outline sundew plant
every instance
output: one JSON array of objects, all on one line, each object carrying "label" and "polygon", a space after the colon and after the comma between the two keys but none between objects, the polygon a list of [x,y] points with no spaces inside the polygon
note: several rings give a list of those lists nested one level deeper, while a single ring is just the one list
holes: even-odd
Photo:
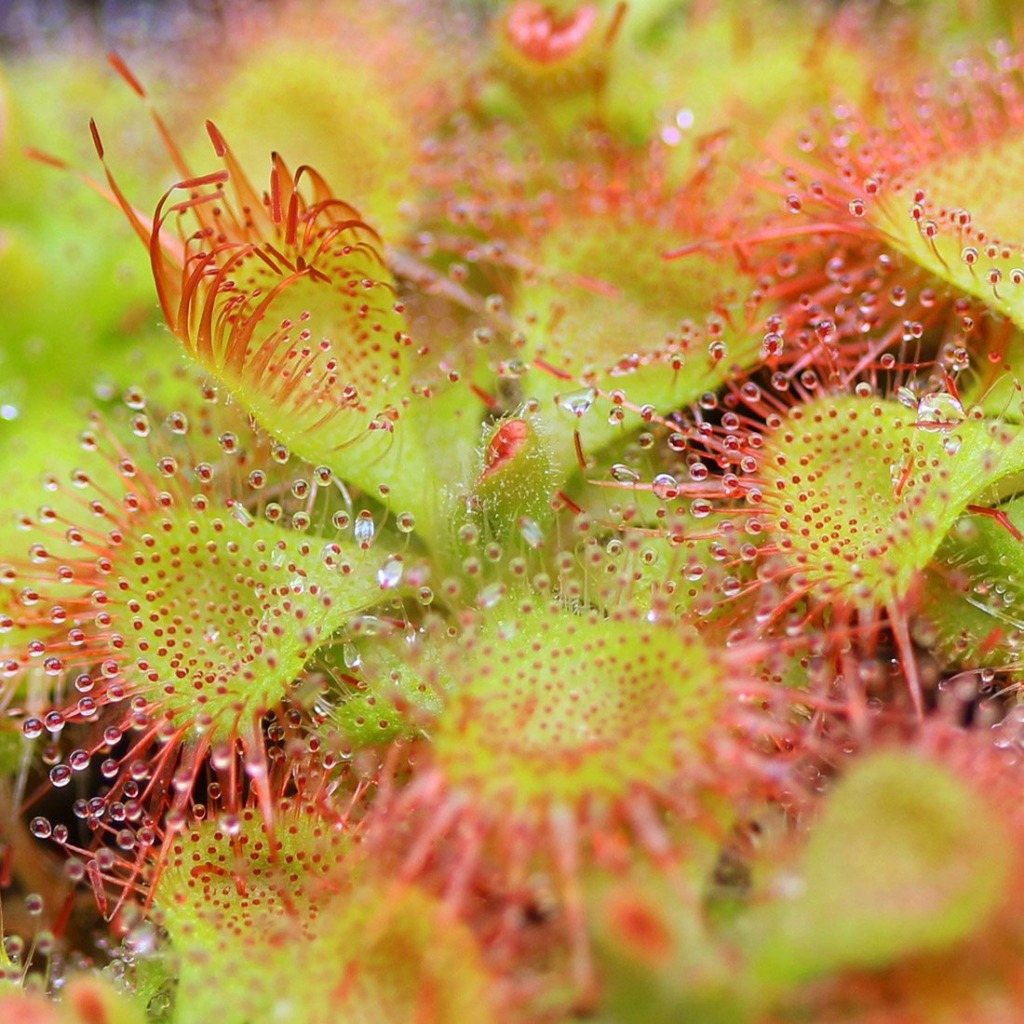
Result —
[{"label": "sundew plant", "polygon": [[1009,0],[786,2],[782,0],[230,0],[209,4],[13,4],[0,19],[0,1021],[33,1024],[677,1024],[1010,1022],[1024,1016],[1024,18]]}]

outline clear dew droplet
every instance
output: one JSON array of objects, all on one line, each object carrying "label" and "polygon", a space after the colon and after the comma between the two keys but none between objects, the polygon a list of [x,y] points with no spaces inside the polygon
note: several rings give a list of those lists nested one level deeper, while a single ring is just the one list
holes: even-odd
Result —
[{"label": "clear dew droplet", "polygon": [[360,668],[362,664],[362,657],[357,647],[351,643],[344,643],[342,649],[342,655],[345,666],[350,670],[356,670]]},{"label": "clear dew droplet", "polygon": [[536,549],[542,547],[544,543],[544,534],[539,524],[531,518],[524,517],[519,520],[518,525],[520,534],[529,547]]},{"label": "clear dew droplet", "polygon": [[139,410],[145,409],[146,401],[142,389],[137,386],[129,386],[125,391],[123,395],[123,400],[128,409]]},{"label": "clear dew droplet", "polygon": [[404,569],[402,557],[398,555],[392,555],[387,558],[384,563],[377,571],[377,578],[378,584],[383,591],[393,589],[400,584]]},{"label": "clear dew droplet", "polygon": [[35,838],[45,839],[50,837],[52,833],[52,827],[50,822],[46,817],[37,816],[31,820],[29,827],[31,833]]},{"label": "clear dew droplet", "polygon": [[373,542],[375,535],[375,525],[372,516],[369,512],[365,511],[359,513],[354,524],[353,530],[356,541],[364,549],[370,547]]},{"label": "clear dew droplet", "polygon": [[183,435],[188,432],[189,424],[189,420],[185,413],[178,411],[174,411],[167,417],[166,424],[173,434]]},{"label": "clear dew droplet", "polygon": [[502,599],[505,595],[507,591],[506,585],[501,582],[495,582],[483,588],[477,596],[477,605],[482,609],[487,609],[496,606]]},{"label": "clear dew droplet", "polygon": [[916,411],[919,400],[917,394],[910,388],[905,386],[901,386],[896,389],[895,395],[898,401],[903,405]]},{"label": "clear dew droplet", "polygon": [[253,526],[255,521],[245,506],[235,500],[230,507],[230,514],[236,521],[245,526]]},{"label": "clear dew droplet", "polygon": [[561,395],[558,400],[560,407],[578,417],[585,415],[591,408],[597,396],[597,391],[592,388],[584,388]]},{"label": "clear dew droplet", "polygon": [[229,836],[233,837],[238,836],[241,832],[241,821],[238,815],[234,814],[225,814],[220,817],[219,824],[220,828]]},{"label": "clear dew droplet", "polygon": [[527,366],[522,360],[516,359],[499,362],[498,369],[498,376],[509,379],[517,379],[523,377],[527,372]]},{"label": "clear dew droplet", "polygon": [[938,392],[921,397],[917,407],[917,426],[924,430],[946,432],[961,424],[966,417],[962,404],[955,396],[946,392]]},{"label": "clear dew droplet", "polygon": [[639,482],[641,478],[639,473],[635,470],[623,464],[614,464],[610,470],[610,474],[615,481],[634,484]]},{"label": "clear dew droplet", "polygon": [[361,615],[351,621],[350,628],[353,633],[363,636],[371,636],[386,635],[389,631],[388,625],[384,620],[372,615]]},{"label": "clear dew droplet", "polygon": [[232,764],[232,755],[230,747],[222,742],[213,746],[210,757],[211,764],[215,770],[224,771]]},{"label": "clear dew droplet", "polygon": [[656,497],[663,501],[671,500],[677,497],[679,493],[679,486],[675,477],[670,474],[664,473],[656,475],[652,483],[652,490]]}]

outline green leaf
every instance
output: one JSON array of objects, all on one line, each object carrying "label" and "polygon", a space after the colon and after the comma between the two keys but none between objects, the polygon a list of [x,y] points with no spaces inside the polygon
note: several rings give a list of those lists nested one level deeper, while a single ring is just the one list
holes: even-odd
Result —
[{"label": "green leaf", "polygon": [[990,511],[997,519],[979,512],[960,520],[940,547],[924,575],[914,626],[915,639],[942,655],[952,664],[971,667],[1019,668],[1024,650],[1024,544],[1019,535],[1024,532],[1024,499],[1018,498]]},{"label": "green leaf", "polygon": [[1000,904],[1008,881],[1013,852],[1006,830],[978,794],[939,765],[911,753],[888,752],[872,756],[854,767],[829,795],[807,843],[797,897],[781,906],[755,952],[755,969],[766,982],[774,984],[849,967],[882,967],[914,953],[946,949],[983,926]]},{"label": "green leaf", "polygon": [[625,608],[604,617],[595,613],[578,614],[554,604],[539,603],[514,613],[500,605],[484,615],[448,652],[444,668],[451,697],[433,732],[435,754],[452,785],[469,787],[485,799],[525,811],[550,802],[573,806],[582,798],[626,799],[635,786],[657,791],[671,784],[699,752],[707,731],[719,716],[726,697],[724,665],[690,630],[671,620]]},{"label": "green leaf", "polygon": [[827,397],[796,407],[767,435],[760,459],[765,519],[778,550],[818,599],[836,595],[853,604],[890,604],[904,598],[969,502],[990,498],[1024,469],[1024,429],[983,419],[977,409],[966,413],[952,397],[943,393],[922,398],[916,411],[887,400],[846,396]]},{"label": "green leaf", "polygon": [[197,1024],[215,1019],[227,1024],[300,1019],[311,1024],[435,1021],[440,1024],[493,1020],[488,980],[474,939],[465,926],[442,916],[440,905],[418,889],[394,885],[350,867],[351,843],[339,827],[319,820],[310,808],[281,811],[272,840],[251,812],[226,826],[201,824],[172,839],[153,899],[182,963],[173,1024]]}]

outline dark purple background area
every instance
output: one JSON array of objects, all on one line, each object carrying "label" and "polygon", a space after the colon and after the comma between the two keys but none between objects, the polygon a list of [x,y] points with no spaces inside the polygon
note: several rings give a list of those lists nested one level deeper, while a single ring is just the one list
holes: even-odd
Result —
[{"label": "dark purple background area", "polygon": [[[30,50],[50,44],[70,33],[86,33],[112,44],[131,41],[143,36],[150,39],[164,37],[169,42],[177,38],[184,19],[198,16],[216,22],[223,21],[232,0],[0,0],[0,47],[8,52]],[[260,5],[273,0],[256,0]]]}]

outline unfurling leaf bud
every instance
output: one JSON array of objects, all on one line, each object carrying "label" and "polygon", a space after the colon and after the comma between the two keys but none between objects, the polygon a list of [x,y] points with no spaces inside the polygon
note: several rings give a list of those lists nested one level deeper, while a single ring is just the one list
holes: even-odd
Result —
[{"label": "unfurling leaf bud", "polygon": [[483,438],[482,469],[473,486],[469,502],[471,509],[482,517],[495,535],[500,537],[509,534],[521,520],[544,521],[551,513],[550,500],[558,479],[554,456],[549,442],[538,422],[529,417],[514,416],[488,425]]}]

